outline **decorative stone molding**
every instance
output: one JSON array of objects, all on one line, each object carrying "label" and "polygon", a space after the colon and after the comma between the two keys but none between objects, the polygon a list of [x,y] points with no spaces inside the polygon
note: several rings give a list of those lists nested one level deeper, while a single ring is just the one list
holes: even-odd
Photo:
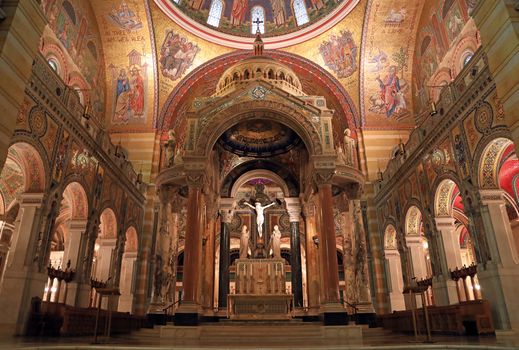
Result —
[{"label": "decorative stone molding", "polygon": [[328,169],[324,169],[326,170],[315,170],[313,174],[313,179],[317,186],[326,185],[331,185],[334,174],[334,170]]}]

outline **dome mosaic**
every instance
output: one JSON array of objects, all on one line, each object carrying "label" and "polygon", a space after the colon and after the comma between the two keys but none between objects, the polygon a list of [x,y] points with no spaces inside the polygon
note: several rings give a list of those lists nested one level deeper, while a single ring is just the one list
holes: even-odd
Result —
[{"label": "dome mosaic", "polygon": [[155,0],[156,4],[172,19],[183,28],[205,39],[231,47],[240,48],[246,48],[251,42],[258,29],[264,38],[268,48],[279,48],[307,40],[330,28],[341,20],[358,4],[359,0],[345,0],[340,2],[329,0]]}]

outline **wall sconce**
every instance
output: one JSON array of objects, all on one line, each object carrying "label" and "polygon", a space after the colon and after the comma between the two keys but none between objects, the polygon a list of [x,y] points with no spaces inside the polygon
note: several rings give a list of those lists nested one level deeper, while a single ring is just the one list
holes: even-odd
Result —
[{"label": "wall sconce", "polygon": [[319,247],[319,237],[317,235],[313,235],[315,236],[312,236],[313,243],[317,246],[315,247]]}]

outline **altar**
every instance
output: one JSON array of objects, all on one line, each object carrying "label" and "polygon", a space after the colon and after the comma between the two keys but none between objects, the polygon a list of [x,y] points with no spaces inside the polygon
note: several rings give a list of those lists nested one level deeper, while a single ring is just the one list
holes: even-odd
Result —
[{"label": "altar", "polygon": [[228,318],[236,320],[286,320],[291,318],[293,310],[292,301],[293,299],[292,294],[288,294],[286,290],[286,285],[284,265],[284,259],[238,259],[236,263],[235,294],[228,294]]}]

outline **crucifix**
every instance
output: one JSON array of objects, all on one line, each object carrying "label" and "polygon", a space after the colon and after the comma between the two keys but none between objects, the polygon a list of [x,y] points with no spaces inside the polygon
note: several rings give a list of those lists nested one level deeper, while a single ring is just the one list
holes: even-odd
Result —
[{"label": "crucifix", "polygon": [[260,24],[264,22],[260,20],[259,17],[257,19],[252,22],[257,25],[257,32],[255,33],[261,33],[260,30]]}]

